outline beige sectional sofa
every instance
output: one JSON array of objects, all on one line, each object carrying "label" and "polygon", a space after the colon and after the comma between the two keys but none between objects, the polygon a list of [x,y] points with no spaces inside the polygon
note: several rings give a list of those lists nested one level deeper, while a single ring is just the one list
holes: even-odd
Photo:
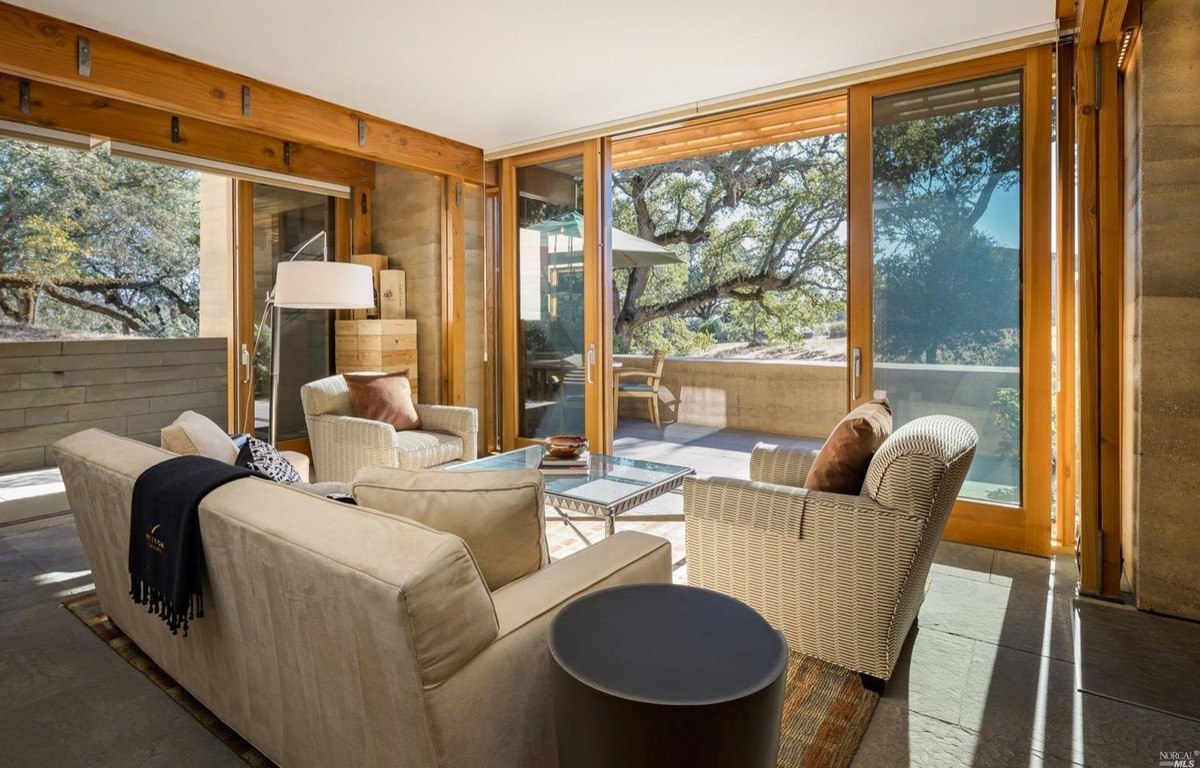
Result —
[{"label": "beige sectional sofa", "polygon": [[[544,530],[537,553],[526,548],[522,559],[533,572],[513,574],[514,561],[483,552],[490,540],[469,529],[477,554],[459,537],[389,513],[335,502],[256,478],[241,479],[216,489],[199,509],[205,560],[204,617],[192,622],[189,637],[172,636],[163,622],[130,601],[127,560],[133,482],[144,469],[171,456],[160,448],[90,429],[60,441],[55,448],[81,539],[104,611],[149,656],[215,714],[281,766],[374,766],[528,768],[557,765],[546,636],[549,623],[560,608],[581,594],[615,584],[670,581],[670,544],[656,537],[625,531],[556,563],[544,558]],[[528,489],[519,490],[495,504],[528,504]],[[477,495],[467,495],[473,515],[490,514]],[[476,561],[486,561],[499,588],[490,589]],[[371,475],[372,492],[385,504],[380,475]],[[444,513],[451,502],[442,497],[428,514]],[[401,493],[429,492],[407,480]],[[511,546],[508,537],[497,536],[498,546]]]}]

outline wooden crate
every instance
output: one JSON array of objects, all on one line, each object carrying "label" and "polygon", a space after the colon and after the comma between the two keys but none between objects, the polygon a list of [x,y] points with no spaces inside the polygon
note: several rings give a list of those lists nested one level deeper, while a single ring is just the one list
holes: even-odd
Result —
[{"label": "wooden crate", "polygon": [[374,296],[374,307],[367,309],[356,309],[350,311],[352,319],[371,319],[380,317],[380,275],[382,270],[388,269],[389,263],[387,256],[378,254],[357,254],[350,257],[351,263],[364,265],[372,268],[372,277]]},{"label": "wooden crate", "polygon": [[391,372],[408,370],[415,402],[419,382],[416,320],[340,320],[335,323],[335,368],[337,373],[372,371]]},{"label": "wooden crate", "polygon": [[406,317],[406,289],[405,274],[403,270],[383,269],[379,274],[379,293],[380,319],[401,319]]}]

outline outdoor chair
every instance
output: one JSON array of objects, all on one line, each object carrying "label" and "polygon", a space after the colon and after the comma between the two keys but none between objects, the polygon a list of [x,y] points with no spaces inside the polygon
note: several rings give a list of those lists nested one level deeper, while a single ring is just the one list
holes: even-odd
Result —
[{"label": "outdoor chair", "polygon": [[948,416],[929,416],[912,421],[894,432],[873,456],[861,492],[856,496],[807,490],[803,486],[817,452],[760,444],[751,452],[750,479],[685,477],[683,488],[689,584],[723,592],[747,602],[785,635],[790,649],[859,672],[878,690],[891,675],[904,641],[923,601],[933,557],[974,455],[978,439],[975,429],[963,420]]},{"label": "outdoor chair", "polygon": [[659,391],[665,360],[664,350],[657,349],[653,351],[649,370],[624,370],[616,372],[616,393],[619,405],[620,398],[639,398],[648,400],[649,414],[657,429],[662,427],[659,411]]}]

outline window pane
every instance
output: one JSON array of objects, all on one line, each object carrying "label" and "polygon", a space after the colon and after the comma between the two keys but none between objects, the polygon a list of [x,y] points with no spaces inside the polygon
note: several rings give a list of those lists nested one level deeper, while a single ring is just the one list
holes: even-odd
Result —
[{"label": "window pane", "polygon": [[[274,284],[278,264],[289,259],[323,261],[326,244],[331,248],[335,242],[333,206],[331,198],[315,193],[255,183],[253,191],[254,227],[254,318],[263,325],[258,329],[255,360],[255,432],[261,439],[267,439],[270,387],[269,367],[271,344],[269,315],[263,314],[266,298]],[[277,434],[280,441],[304,437],[307,433],[299,392],[302,385],[331,374],[331,325],[335,313],[324,310],[283,309],[281,313],[281,335],[278,425]],[[326,237],[311,241],[324,231]]]},{"label": "window pane", "polygon": [[540,438],[555,434],[584,434],[584,352],[582,158],[573,157],[518,169],[518,327],[521,352],[521,438]]},{"label": "window pane", "polygon": [[873,113],[873,247],[874,379],[876,388],[888,391],[898,426],[926,414],[948,414],[964,418],[980,432],[980,446],[961,495],[984,501],[1019,504],[1021,453],[1021,75],[1017,72],[875,99]]}]

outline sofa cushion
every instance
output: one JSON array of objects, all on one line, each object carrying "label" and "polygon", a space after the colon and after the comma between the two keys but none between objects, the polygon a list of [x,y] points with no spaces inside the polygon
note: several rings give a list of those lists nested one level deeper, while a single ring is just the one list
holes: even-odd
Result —
[{"label": "sofa cushion", "polygon": [[413,403],[411,386],[407,370],[395,373],[345,373],[352,409],[354,417],[391,424],[397,431],[421,428],[421,422]]},{"label": "sofa cushion", "polygon": [[873,456],[892,432],[892,413],[886,398],[867,402],[852,411],[839,422],[814,460],[804,485],[808,490],[855,495],[860,493]]},{"label": "sofa cushion", "polygon": [[398,456],[400,466],[407,469],[425,469],[461,459],[463,455],[463,443],[460,437],[447,433],[419,430],[407,430],[394,433],[393,444]]},{"label": "sofa cushion", "polygon": [[549,561],[545,531],[544,482],[540,472],[532,469],[461,472],[427,472],[382,468],[364,468],[358,472],[352,486],[354,498],[359,505],[407,518],[436,530],[460,536],[471,551],[490,590],[495,590],[546,565]]},{"label": "sofa cushion", "polygon": [[193,411],[185,411],[171,424],[161,429],[160,434],[161,447],[179,455],[199,455],[233,464],[238,457],[238,447],[225,431],[209,418]]}]

